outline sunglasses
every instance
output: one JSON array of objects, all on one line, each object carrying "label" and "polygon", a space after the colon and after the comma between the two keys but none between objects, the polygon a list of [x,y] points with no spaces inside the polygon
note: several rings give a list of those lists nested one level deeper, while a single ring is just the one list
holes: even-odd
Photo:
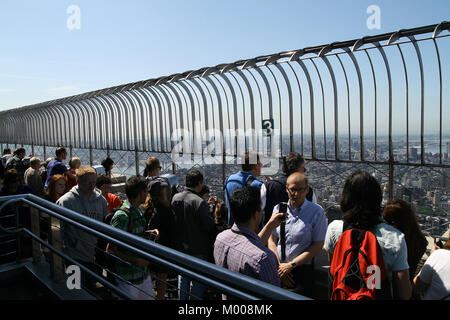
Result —
[{"label": "sunglasses", "polygon": [[292,193],[297,192],[302,193],[306,191],[307,189],[308,191],[308,186],[307,186],[303,188],[288,188],[288,190]]}]

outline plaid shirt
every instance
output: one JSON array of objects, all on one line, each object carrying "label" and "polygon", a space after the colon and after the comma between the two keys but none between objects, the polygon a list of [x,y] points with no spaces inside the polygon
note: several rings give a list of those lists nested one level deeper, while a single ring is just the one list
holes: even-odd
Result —
[{"label": "plaid shirt", "polygon": [[214,246],[214,257],[216,265],[221,266],[228,269],[260,280],[280,287],[280,279],[278,275],[278,262],[274,253],[261,244],[261,240],[257,234],[246,228],[234,224],[232,228],[222,232],[217,237]]},{"label": "plaid shirt", "polygon": [[[129,281],[134,284],[141,284],[147,277],[149,273],[148,268],[144,268],[133,265],[132,264],[128,265],[119,261],[115,265],[115,272],[125,280]],[[130,233],[140,237],[144,237],[146,228],[146,221],[143,210],[140,208],[136,209],[131,207],[130,203],[126,199],[121,206],[129,209],[133,217],[133,228]],[[118,210],[114,215],[111,221],[111,226],[127,231],[128,229],[129,218],[126,212],[122,210]],[[127,256],[136,258],[138,256],[128,251],[121,251]]]}]

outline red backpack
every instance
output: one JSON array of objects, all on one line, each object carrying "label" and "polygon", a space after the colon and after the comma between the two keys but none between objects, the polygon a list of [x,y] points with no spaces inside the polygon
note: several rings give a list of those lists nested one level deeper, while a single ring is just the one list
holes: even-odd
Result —
[{"label": "red backpack", "polygon": [[332,282],[330,300],[359,300],[390,299],[392,295],[380,247],[374,233],[370,231],[352,228],[344,228],[344,231],[340,237],[335,248],[330,268],[330,273]]}]

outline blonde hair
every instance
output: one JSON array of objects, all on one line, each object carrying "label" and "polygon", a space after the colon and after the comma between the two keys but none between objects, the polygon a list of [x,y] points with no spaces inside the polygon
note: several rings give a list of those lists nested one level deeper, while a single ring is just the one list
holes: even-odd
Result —
[{"label": "blonde hair", "polygon": [[82,179],[85,175],[90,174],[96,174],[96,173],[95,169],[89,166],[84,166],[80,168],[79,168],[76,175],[78,179]]},{"label": "blonde hair", "polygon": [[30,160],[30,166],[33,166],[39,163],[40,163],[40,159],[37,157],[32,157]]},{"label": "blonde hair", "polygon": [[80,158],[76,157],[74,157],[70,159],[69,164],[69,165],[71,169],[75,169],[76,167],[81,165],[81,161]]}]

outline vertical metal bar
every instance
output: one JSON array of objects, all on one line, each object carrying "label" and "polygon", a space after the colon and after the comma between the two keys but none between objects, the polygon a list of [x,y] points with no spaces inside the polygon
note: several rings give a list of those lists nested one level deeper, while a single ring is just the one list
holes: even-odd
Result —
[{"label": "vertical metal bar", "polygon": [[316,64],[315,65],[314,59],[310,59],[310,60],[314,67],[317,73],[319,80],[321,88],[322,96],[323,117],[324,137],[324,149],[325,159],[327,159],[327,155],[326,138],[326,126],[325,107],[325,98],[323,84],[321,76]]},{"label": "vertical metal bar", "polygon": [[301,152],[302,156],[304,152],[304,139],[303,120],[303,103],[302,98],[303,100],[302,93],[300,82],[296,73],[290,62],[287,63],[287,64],[291,69],[295,77],[299,91],[299,95],[300,119],[301,139]]},{"label": "vertical metal bar", "polygon": [[369,61],[372,73],[373,78],[374,90],[374,104],[375,108],[374,113],[375,111],[374,120],[374,138],[375,136],[374,145],[374,161],[377,161],[377,89],[376,78],[374,69],[372,61],[368,52],[367,49],[364,49]]},{"label": "vertical metal bar", "polygon": [[393,198],[393,187],[394,178],[393,173],[394,175],[393,169],[394,159],[393,155],[392,134],[392,84],[390,68],[389,63],[384,50],[378,42],[375,42],[374,44],[382,56],[385,65],[388,78],[388,82],[389,114],[389,168],[390,166],[389,175],[389,199]]},{"label": "vertical metal bar", "polygon": [[[287,75],[284,69],[277,63],[275,65],[282,75],[286,83],[288,94],[289,120],[290,118],[290,133],[289,131],[290,137],[290,152],[294,152],[294,129],[293,131],[294,123],[293,104],[292,99],[293,101],[292,93],[291,84]],[[281,109],[281,104],[280,106],[280,111]],[[281,112],[280,114],[280,119],[281,117]]]},{"label": "vertical metal bar", "polygon": [[437,43],[435,39],[436,38],[432,38],[436,52],[438,63],[439,74],[440,92],[440,114],[439,135],[439,151],[440,149],[439,155],[440,153],[439,160],[439,164],[443,165],[442,164],[442,159],[443,155],[442,150],[442,118],[443,114],[442,109],[442,97],[443,93],[442,84],[442,72],[440,55]]},{"label": "vertical metal bar", "polygon": [[414,36],[409,36],[408,38],[410,39],[415,49],[417,56],[420,69],[421,91],[421,101],[420,99],[421,105],[421,164],[424,165],[425,163],[425,159],[424,138],[424,75],[422,59],[421,53],[418,45],[416,40]]},{"label": "vertical metal bar", "polygon": [[340,59],[339,55],[336,55],[337,58],[340,64],[344,74],[347,92],[347,107],[348,113],[347,111],[348,121],[348,140],[349,156],[349,160],[352,160],[351,153],[351,125],[350,106],[350,94],[348,80],[347,74],[345,70],[344,66],[341,59]]},{"label": "vertical metal bar", "polygon": [[[39,211],[35,208],[34,207],[30,207],[31,227],[31,232],[33,232],[36,236],[40,237],[40,215]],[[41,256],[42,256],[40,248],[40,243],[35,240],[32,240],[32,241],[33,263],[37,264],[41,262]]]},{"label": "vertical metal bar", "polygon": [[310,98],[310,107],[311,129],[311,141],[312,155],[312,159],[316,159],[315,140],[314,110],[314,92],[312,83],[310,75],[308,70],[302,60],[297,60],[298,65],[299,64],[303,71],[307,80],[309,90]]},{"label": "vertical metal bar", "polygon": [[400,53],[403,65],[404,73],[405,77],[406,95],[406,143],[406,162],[409,163],[409,85],[407,69],[404,57],[403,52],[399,44],[397,44],[397,47]]},{"label": "vertical metal bar", "polygon": [[338,160],[339,158],[339,151],[338,124],[338,98],[336,86],[336,81],[334,72],[332,67],[329,61],[326,56],[322,56],[321,58],[325,63],[330,74],[332,80],[333,90],[334,108],[335,126],[334,130],[335,132],[335,159]]}]

